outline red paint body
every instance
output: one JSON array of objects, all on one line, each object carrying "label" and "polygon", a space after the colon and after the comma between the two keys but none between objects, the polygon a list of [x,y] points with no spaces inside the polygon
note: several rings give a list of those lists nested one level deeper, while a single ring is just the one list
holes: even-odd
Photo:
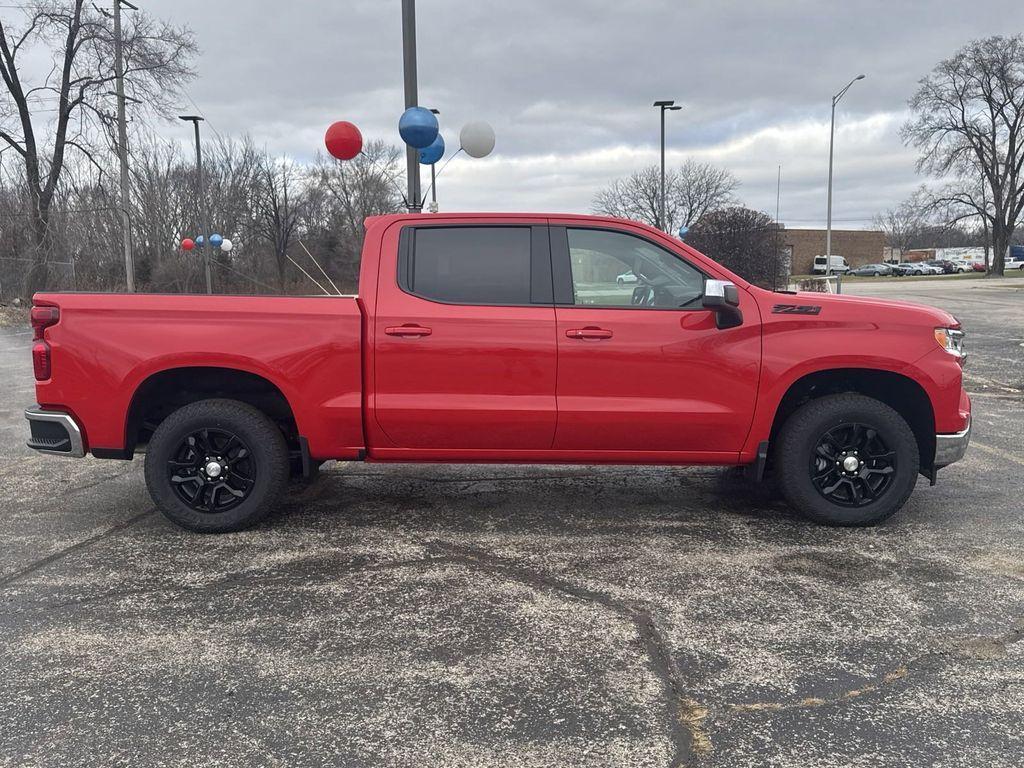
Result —
[{"label": "red paint body", "polygon": [[[422,461],[680,463],[741,464],[754,462],[760,442],[768,440],[778,407],[788,389],[804,375],[834,369],[875,369],[900,374],[919,384],[932,404],[936,433],[957,433],[967,425],[970,409],[957,359],[936,345],[933,329],[958,325],[948,313],[921,306],[821,294],[779,294],[756,288],[682,243],[650,227],[615,219],[579,216],[462,214],[385,216],[367,220],[358,297],[251,297],[174,295],[38,294],[35,305],[59,307],[60,320],[42,332],[51,354],[51,377],[36,384],[39,405],[75,416],[89,450],[132,448],[125,423],[134,394],[148,377],[173,368],[217,366],[257,374],[276,386],[286,399],[313,458]],[[396,281],[400,229],[425,223],[600,227],[638,235],[663,247],[715,279],[735,282],[744,323],[720,331],[711,310],[608,309],[580,306],[477,306],[437,303],[403,292]],[[773,313],[776,304],[821,306],[818,315]]]}]

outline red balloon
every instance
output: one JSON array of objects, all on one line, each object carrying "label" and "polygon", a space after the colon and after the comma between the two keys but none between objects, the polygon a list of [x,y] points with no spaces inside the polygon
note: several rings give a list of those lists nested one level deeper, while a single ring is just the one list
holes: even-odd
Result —
[{"label": "red balloon", "polygon": [[328,151],[333,157],[342,160],[351,160],[360,153],[363,143],[363,138],[358,128],[349,121],[339,121],[332,124],[328,129],[325,135],[325,144]]},{"label": "red balloon", "polygon": [[195,242],[190,238],[186,238],[181,241],[181,246],[185,251],[189,251],[193,250],[195,246]]}]

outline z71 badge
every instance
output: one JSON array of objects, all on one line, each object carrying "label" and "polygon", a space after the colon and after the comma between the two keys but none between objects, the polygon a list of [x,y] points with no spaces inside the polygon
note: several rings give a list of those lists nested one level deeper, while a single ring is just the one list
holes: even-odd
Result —
[{"label": "z71 badge", "polygon": [[819,314],[822,306],[813,305],[775,304],[772,309],[772,313],[777,314],[790,314],[813,315]]}]

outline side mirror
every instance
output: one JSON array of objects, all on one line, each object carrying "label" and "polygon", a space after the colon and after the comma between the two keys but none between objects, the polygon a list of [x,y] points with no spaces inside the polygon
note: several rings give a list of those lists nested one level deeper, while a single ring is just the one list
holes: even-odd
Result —
[{"label": "side mirror", "polygon": [[737,286],[731,282],[719,280],[706,280],[702,306],[716,313],[717,328],[722,329],[731,328],[741,325],[743,320],[742,314],[739,308],[739,294]]},{"label": "side mirror", "polygon": [[703,301],[703,306],[708,309],[717,310],[726,307],[739,307],[739,295],[737,287],[734,283],[720,280],[706,280]]}]

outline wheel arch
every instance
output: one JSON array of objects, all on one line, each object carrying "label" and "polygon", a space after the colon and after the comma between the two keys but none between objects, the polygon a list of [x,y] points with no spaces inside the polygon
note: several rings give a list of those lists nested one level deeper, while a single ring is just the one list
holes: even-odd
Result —
[{"label": "wheel arch", "polygon": [[125,418],[124,453],[130,457],[138,445],[147,443],[154,429],[172,412],[185,405],[205,399],[224,398],[246,403],[258,409],[274,421],[282,430],[290,449],[299,447],[299,430],[294,410],[281,388],[267,377],[254,372],[231,366],[200,366],[191,365],[170,367],[151,373],[135,387]]},{"label": "wheel arch", "polygon": [[918,445],[922,471],[932,467],[935,454],[935,419],[933,405],[925,388],[911,377],[888,370],[865,368],[835,368],[811,372],[795,380],[788,388],[777,406],[770,430],[769,445],[776,444],[778,432],[789,417],[806,402],[829,395],[845,393],[861,394],[889,405],[905,419],[913,432]]}]

